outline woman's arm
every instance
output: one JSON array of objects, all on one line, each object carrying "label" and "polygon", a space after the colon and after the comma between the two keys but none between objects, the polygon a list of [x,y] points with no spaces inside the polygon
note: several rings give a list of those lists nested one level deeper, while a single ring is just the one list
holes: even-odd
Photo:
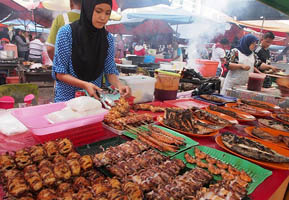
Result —
[{"label": "woman's arm", "polygon": [[244,70],[248,71],[250,68],[250,66],[242,64],[233,63],[229,63],[229,65],[228,69],[231,70]]},{"label": "woman's arm", "polygon": [[96,93],[96,91],[102,91],[102,89],[101,89],[92,83],[80,80],[81,79],[76,78],[69,74],[61,74],[57,73],[56,76],[57,79],[70,85],[76,87],[81,88],[87,91],[89,95],[95,97],[97,99],[99,98]]}]

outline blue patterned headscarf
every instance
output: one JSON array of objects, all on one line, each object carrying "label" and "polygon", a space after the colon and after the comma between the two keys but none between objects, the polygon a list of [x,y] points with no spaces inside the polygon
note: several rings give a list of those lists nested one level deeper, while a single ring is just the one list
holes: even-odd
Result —
[{"label": "blue patterned headscarf", "polygon": [[251,55],[253,53],[249,48],[249,46],[253,43],[258,41],[258,38],[255,36],[251,34],[246,34],[248,35],[243,36],[240,40],[239,46],[237,48],[239,51],[247,56]]}]

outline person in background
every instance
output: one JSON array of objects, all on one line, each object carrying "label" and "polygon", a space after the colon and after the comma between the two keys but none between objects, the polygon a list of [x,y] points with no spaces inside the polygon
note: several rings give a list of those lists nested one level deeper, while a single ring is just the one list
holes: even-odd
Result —
[{"label": "person in background", "polygon": [[182,50],[179,46],[178,42],[174,41],[172,45],[173,49],[173,55],[172,59],[175,61],[178,61],[183,62],[183,57]]},{"label": "person in background", "polygon": [[53,60],[55,50],[55,46],[56,38],[58,31],[62,26],[69,24],[79,19],[80,17],[81,4],[81,0],[70,0],[70,5],[71,11],[57,16],[54,20],[50,29],[50,33],[46,42],[47,50],[48,54],[50,59]]},{"label": "person in background", "polygon": [[278,70],[278,68],[274,66],[270,65],[270,59],[271,57],[269,48],[271,45],[275,37],[273,33],[271,32],[266,32],[263,36],[260,45],[256,48],[255,52],[256,56],[255,71],[259,72],[260,73],[268,70],[272,70],[273,72],[277,72]]},{"label": "person in background", "polygon": [[116,58],[124,58],[124,52],[125,44],[123,40],[121,35],[118,35],[117,37],[116,52]]},{"label": "person in background", "polygon": [[138,42],[136,46],[134,48],[134,54],[138,56],[145,56],[146,53],[145,48],[143,45],[143,42]]},{"label": "person in background", "polygon": [[230,54],[226,57],[226,61],[225,65],[228,69],[229,71],[225,79],[223,87],[221,91],[221,95],[225,95],[226,91],[226,90],[239,85],[243,85],[247,84],[250,72],[254,72],[255,61],[254,50],[255,50],[258,39],[258,38],[251,34],[247,34],[240,39],[240,42],[238,47],[231,50]]},{"label": "person in background", "polygon": [[276,61],[279,63],[289,63],[289,46],[285,47],[281,53],[276,57]]},{"label": "person in background", "polygon": [[103,75],[106,75],[108,81],[111,85],[119,90],[121,95],[128,96],[130,92],[129,88],[123,85],[118,78],[118,73],[114,59],[115,46],[114,45],[113,36],[105,30],[105,26],[109,19],[112,9],[112,0],[84,0],[82,3],[82,7],[80,19],[69,25],[64,26],[58,31],[55,47],[55,53],[52,71],[52,77],[56,80],[55,95],[55,102],[67,101],[75,97],[75,92],[81,89],[86,90],[90,96],[98,98],[97,93],[103,91],[99,88],[101,87]]},{"label": "person in background", "polygon": [[1,41],[4,37],[5,38],[10,41],[9,31],[8,28],[4,27],[0,29],[2,29],[0,32],[0,39]]},{"label": "person in background", "polygon": [[14,39],[17,46],[18,53],[18,57],[25,59],[23,60],[28,60],[29,48],[29,43],[26,42],[26,38],[24,37],[23,32],[22,30],[17,29],[15,33],[15,37],[14,38],[16,39]]},{"label": "person in background", "polygon": [[0,41],[1,41],[0,46],[0,50],[4,50],[6,44],[9,44],[11,42],[6,38],[2,38]]},{"label": "person in background", "polygon": [[211,60],[219,62],[216,74],[216,76],[220,76],[222,75],[222,71],[224,71],[222,67],[222,66],[225,62],[226,52],[227,45],[229,45],[229,41],[225,38],[224,38],[220,40],[221,41],[213,45],[212,50],[212,55]]},{"label": "person in background", "polygon": [[42,54],[45,49],[44,43],[43,43],[44,41],[41,35],[37,35],[35,39],[30,42],[29,47],[29,55],[28,60],[37,63],[42,63]]}]

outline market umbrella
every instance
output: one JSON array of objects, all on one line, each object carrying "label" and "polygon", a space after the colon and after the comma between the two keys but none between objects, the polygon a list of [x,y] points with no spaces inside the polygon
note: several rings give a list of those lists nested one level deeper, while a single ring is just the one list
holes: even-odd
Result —
[{"label": "market umbrella", "polygon": [[117,3],[119,7],[123,10],[129,8],[139,8],[153,6],[160,4],[170,5],[171,0],[116,0]]},{"label": "market umbrella", "polygon": [[192,23],[194,18],[191,12],[189,12],[181,8],[175,8],[170,6],[164,5],[158,5],[154,6],[141,8],[127,9],[122,12],[123,15],[127,15],[128,20],[129,19],[146,19],[163,20],[171,24],[188,24]]},{"label": "market umbrella", "polygon": [[160,20],[147,20],[143,23],[142,23],[134,28],[132,31],[134,35],[141,36],[147,36],[161,34],[166,34],[173,33],[174,31],[167,22]]}]

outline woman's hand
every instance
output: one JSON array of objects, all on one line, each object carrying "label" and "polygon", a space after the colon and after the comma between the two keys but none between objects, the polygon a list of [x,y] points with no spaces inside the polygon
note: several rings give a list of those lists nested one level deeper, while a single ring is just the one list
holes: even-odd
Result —
[{"label": "woman's hand", "polygon": [[241,68],[242,70],[249,71],[250,70],[250,66],[243,64],[242,63]]},{"label": "woman's hand", "polygon": [[124,85],[120,85],[118,88],[121,95],[122,96],[127,97],[131,96],[131,91],[129,87]]},{"label": "woman's hand", "polygon": [[99,96],[97,95],[97,91],[100,92],[103,90],[92,83],[88,82],[87,81],[87,85],[86,83],[84,88],[90,96],[95,98],[98,99],[99,99]]}]

